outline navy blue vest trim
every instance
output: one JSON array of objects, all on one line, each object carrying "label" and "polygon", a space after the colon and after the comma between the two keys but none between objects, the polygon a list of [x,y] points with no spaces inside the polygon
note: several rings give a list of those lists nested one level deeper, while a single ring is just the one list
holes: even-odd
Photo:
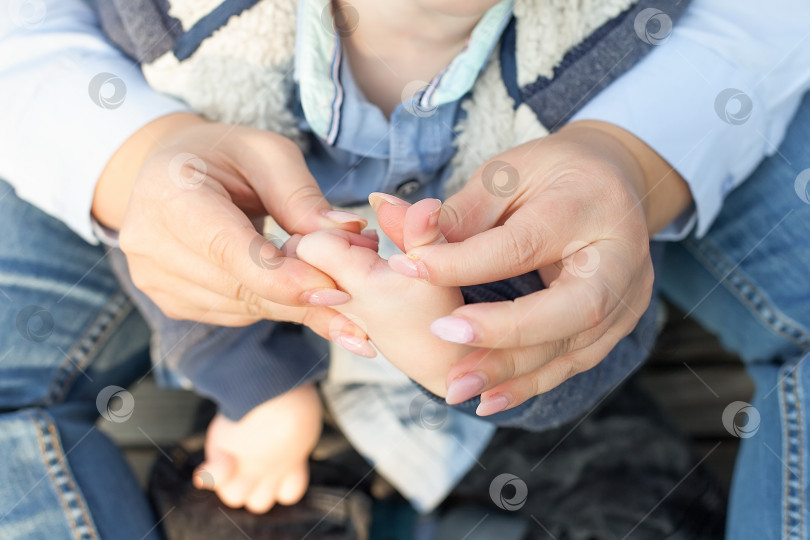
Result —
[{"label": "navy blue vest trim", "polygon": [[215,31],[224,26],[232,16],[241,14],[245,10],[250,9],[260,0],[226,0],[202,18],[191,28],[177,39],[174,48],[174,54],[179,61],[185,60],[194,54],[204,40],[211,36]]},{"label": "navy blue vest trim", "polygon": [[588,101],[628,70],[651,50],[653,46],[644,41],[635,33],[634,22],[641,11],[648,8],[658,9],[675,22],[688,6],[690,0],[641,0],[632,7],[604,24],[579,45],[570,50],[556,68],[552,79],[542,77],[522,89],[523,99],[534,111],[541,123],[551,132],[560,128]]}]

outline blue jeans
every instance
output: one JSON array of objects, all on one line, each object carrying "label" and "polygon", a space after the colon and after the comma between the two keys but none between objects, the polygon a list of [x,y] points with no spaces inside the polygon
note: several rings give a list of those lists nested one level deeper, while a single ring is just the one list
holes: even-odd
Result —
[{"label": "blue jeans", "polygon": [[797,539],[810,537],[810,493],[806,492],[810,470],[810,347],[810,188],[799,173],[810,168],[810,98],[807,94],[777,154],[761,163],[745,184],[730,194],[718,219],[703,239],[693,237],[666,247],[663,264],[657,268],[660,290],[687,313],[720,337],[724,346],[740,355],[756,385],[752,406],[733,422],[733,414],[726,419],[726,428],[742,437],[740,453],[735,468],[727,529],[727,539]]},{"label": "blue jeans", "polygon": [[[102,248],[87,245],[58,222],[17,198],[5,182],[0,184],[0,376],[0,537],[36,539],[75,538],[158,539],[157,522],[116,446],[92,426],[100,412],[117,421],[108,386],[126,387],[150,369],[147,355],[148,331],[113,276]],[[736,469],[729,518],[729,539],[802,538],[810,535],[805,487],[810,466],[808,417],[810,402],[807,368],[802,362],[810,348],[810,206],[797,196],[793,185],[799,171],[810,167],[810,98],[805,100],[779,153],[765,161],[744,185],[731,194],[720,217],[706,237],[667,245],[664,263],[657,268],[660,288],[667,296],[721,337],[725,345],[741,354],[758,387],[747,425],[739,418],[726,423],[745,437]],[[754,409],[760,419],[756,430]]]},{"label": "blue jeans", "polygon": [[[0,539],[88,539],[157,540],[160,536],[154,531],[157,521],[119,449],[93,425],[99,415],[97,397],[109,385],[127,387],[149,370],[148,330],[126,295],[122,292],[107,263],[104,249],[86,244],[56,220],[18,199],[5,181],[0,184],[0,392]],[[115,403],[104,403],[100,406],[116,411]]]}]

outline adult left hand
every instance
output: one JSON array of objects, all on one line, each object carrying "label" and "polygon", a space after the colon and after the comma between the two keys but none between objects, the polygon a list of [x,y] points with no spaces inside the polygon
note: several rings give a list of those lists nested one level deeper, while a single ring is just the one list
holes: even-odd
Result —
[{"label": "adult left hand", "polygon": [[[480,415],[488,415],[519,405],[529,398],[551,390],[573,376],[597,365],[623,337],[630,333],[649,304],[654,277],[649,251],[650,236],[682,213],[692,201],[687,185],[677,172],[643,142],[617,126],[585,120],[565,127],[555,134],[515,147],[488,161],[476,171],[465,187],[443,204],[439,223],[448,243],[438,242],[405,251],[408,255],[397,255],[396,270],[441,286],[459,286],[486,283],[538,270],[549,288],[512,301],[465,305],[433,323],[430,330],[445,340],[472,345],[479,348],[455,364],[447,375],[447,403],[458,403],[481,393]],[[385,224],[398,221],[405,203],[389,198],[375,200],[382,230],[394,229]]]}]

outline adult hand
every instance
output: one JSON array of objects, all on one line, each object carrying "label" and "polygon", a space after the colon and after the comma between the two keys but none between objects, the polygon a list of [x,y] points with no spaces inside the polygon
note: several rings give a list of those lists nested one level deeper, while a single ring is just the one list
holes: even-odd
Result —
[{"label": "adult hand", "polygon": [[[333,280],[305,262],[283,256],[279,249],[257,232],[254,222],[269,214],[288,232],[303,234],[331,226],[357,233],[367,224],[361,217],[331,210],[295,144],[280,135],[246,127],[212,123],[192,114],[173,114],[150,123],[126,142],[109,163],[97,185],[92,212],[103,224],[120,230],[120,248],[126,254],[133,282],[159,306],[167,316],[227,326],[245,325],[261,319],[283,320],[305,324],[321,335],[332,338],[356,352],[374,355],[363,331],[328,307],[348,301],[349,295],[336,289]],[[340,329],[341,336],[330,335],[330,329]]]},{"label": "adult hand", "polygon": [[[456,403],[482,394],[479,414],[486,415],[513,407],[529,398],[551,390],[569,378],[598,364],[623,337],[630,333],[649,304],[654,275],[649,252],[649,237],[687,209],[691,199],[687,184],[664,160],[637,138],[617,127],[598,122],[577,122],[548,137],[519,146],[497,156],[479,168],[462,190],[443,204],[439,224],[449,243],[438,242],[408,250],[406,255],[396,255],[396,269],[405,274],[447,287],[491,282],[538,270],[549,288],[509,302],[464,305],[431,325],[433,333],[446,340],[480,348],[456,363],[448,374],[448,403]],[[403,211],[389,201],[377,200],[382,230]]]}]

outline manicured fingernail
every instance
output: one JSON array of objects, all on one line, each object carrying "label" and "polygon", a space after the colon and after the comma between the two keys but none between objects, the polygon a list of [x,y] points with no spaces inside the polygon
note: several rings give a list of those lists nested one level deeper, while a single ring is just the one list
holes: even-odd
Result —
[{"label": "manicured fingernail", "polygon": [[461,403],[470,399],[480,394],[483,390],[486,384],[486,380],[482,374],[478,373],[469,373],[458,378],[451,382],[447,389],[446,396],[446,402],[451,405]]},{"label": "manicured fingernail", "polygon": [[351,299],[351,296],[345,292],[333,289],[317,289],[319,290],[308,291],[302,294],[300,298],[301,302],[321,306],[333,306],[343,304],[347,302]]},{"label": "manicured fingernail", "polygon": [[476,414],[479,416],[488,416],[505,410],[511,403],[511,399],[503,394],[488,398],[486,400],[482,400],[476,410]]},{"label": "manicured fingernail", "polygon": [[360,234],[367,238],[368,238],[377,242],[379,242],[379,236],[376,230],[374,229],[366,229],[360,232]]},{"label": "manicured fingernail", "polygon": [[332,339],[335,343],[348,351],[368,358],[373,358],[377,355],[375,350],[368,341],[355,336],[339,335]]},{"label": "manicured fingernail", "polygon": [[396,206],[407,207],[411,204],[390,194],[377,192],[373,192],[368,196],[369,203],[376,212],[383,201]]},{"label": "manicured fingernail", "polygon": [[462,344],[466,344],[472,342],[475,338],[474,330],[469,322],[465,319],[452,316],[447,316],[434,320],[430,326],[430,331],[436,336],[446,341]]},{"label": "manicured fingernail", "polygon": [[428,274],[424,263],[418,260],[414,260],[403,254],[395,254],[388,259],[389,267],[393,270],[407,277],[428,280]]},{"label": "manicured fingernail", "polygon": [[334,222],[343,224],[348,223],[360,223],[365,227],[368,223],[366,219],[359,215],[344,211],[334,210],[330,210],[323,214],[326,218]]}]

